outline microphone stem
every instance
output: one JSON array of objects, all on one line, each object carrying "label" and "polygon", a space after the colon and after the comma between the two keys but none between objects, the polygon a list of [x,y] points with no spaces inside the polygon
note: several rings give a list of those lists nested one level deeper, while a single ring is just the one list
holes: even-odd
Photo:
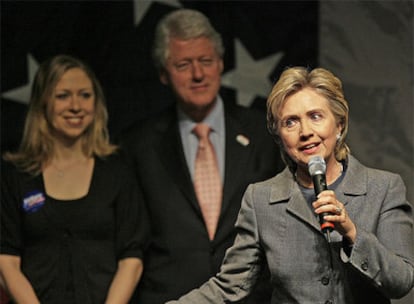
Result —
[{"label": "microphone stem", "polygon": [[330,232],[328,228],[324,233],[326,238],[329,244],[330,242],[331,244]]}]

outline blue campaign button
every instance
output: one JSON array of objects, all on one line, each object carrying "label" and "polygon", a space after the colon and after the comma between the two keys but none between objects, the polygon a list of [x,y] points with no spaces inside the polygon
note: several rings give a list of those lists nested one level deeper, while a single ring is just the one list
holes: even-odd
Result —
[{"label": "blue campaign button", "polygon": [[36,190],[35,190],[28,193],[24,196],[23,203],[23,208],[26,213],[30,213],[34,212],[38,210],[44,205],[45,201],[45,196],[42,191]]}]

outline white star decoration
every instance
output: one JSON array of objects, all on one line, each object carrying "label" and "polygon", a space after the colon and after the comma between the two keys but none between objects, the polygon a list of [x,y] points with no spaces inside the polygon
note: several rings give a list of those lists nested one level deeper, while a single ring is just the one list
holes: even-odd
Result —
[{"label": "white star decoration", "polygon": [[178,0],[134,0],[133,2],[134,18],[134,25],[138,26],[145,15],[149,9],[153,2],[157,2],[166,4],[175,7],[182,7],[181,2],[180,4]]},{"label": "white star decoration", "polygon": [[282,57],[283,53],[280,52],[257,61],[253,59],[239,40],[235,38],[235,50],[236,56],[235,69],[228,72],[223,75],[222,80],[223,85],[237,90],[237,103],[244,106],[249,107],[253,101],[255,96],[259,96],[266,97],[270,92],[272,83],[269,79],[270,74]]},{"label": "white star decoration", "polygon": [[38,62],[35,60],[31,54],[28,54],[27,57],[28,69],[27,67],[28,77],[28,82],[24,85],[8,91],[4,92],[1,96],[8,99],[21,103],[26,104],[28,104],[30,99],[31,89],[34,79],[35,76],[39,66]]},{"label": "white star decoration", "polygon": [[[223,74],[222,79],[223,86],[235,89],[237,93],[237,103],[244,106],[249,107],[257,95],[266,98],[270,91],[272,83],[269,79],[270,73],[278,63],[282,57],[283,53],[281,52],[272,55],[258,60],[253,59],[239,40],[235,38],[235,69]],[[34,77],[39,65],[29,53],[27,56],[28,68],[28,83],[22,86],[3,93],[2,97],[24,104],[28,104],[30,97],[30,92]],[[166,3],[172,5],[180,5],[176,0],[134,0],[135,22],[139,23],[145,13],[148,9],[151,3],[156,1]],[[137,15],[138,5],[142,9],[139,16]]]}]

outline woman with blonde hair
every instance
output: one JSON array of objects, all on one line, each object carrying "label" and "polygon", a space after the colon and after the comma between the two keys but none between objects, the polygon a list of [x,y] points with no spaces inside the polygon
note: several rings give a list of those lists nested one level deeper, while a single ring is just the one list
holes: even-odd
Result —
[{"label": "woman with blonde hair", "polygon": [[0,271],[5,287],[14,302],[25,303],[127,303],[140,278],[142,271],[142,252],[145,241],[145,215],[138,196],[134,177],[118,156],[116,146],[110,144],[107,127],[107,112],[102,88],[92,70],[80,60],[66,55],[58,55],[46,61],[40,66],[34,82],[22,140],[18,151],[5,153],[2,165],[1,191]]}]

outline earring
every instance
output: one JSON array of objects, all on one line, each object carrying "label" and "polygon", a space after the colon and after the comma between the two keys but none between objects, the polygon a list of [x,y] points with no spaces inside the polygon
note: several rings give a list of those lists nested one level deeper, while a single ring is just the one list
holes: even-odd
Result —
[{"label": "earring", "polygon": [[336,140],[339,141],[341,137],[341,135],[339,132],[336,136]]}]

